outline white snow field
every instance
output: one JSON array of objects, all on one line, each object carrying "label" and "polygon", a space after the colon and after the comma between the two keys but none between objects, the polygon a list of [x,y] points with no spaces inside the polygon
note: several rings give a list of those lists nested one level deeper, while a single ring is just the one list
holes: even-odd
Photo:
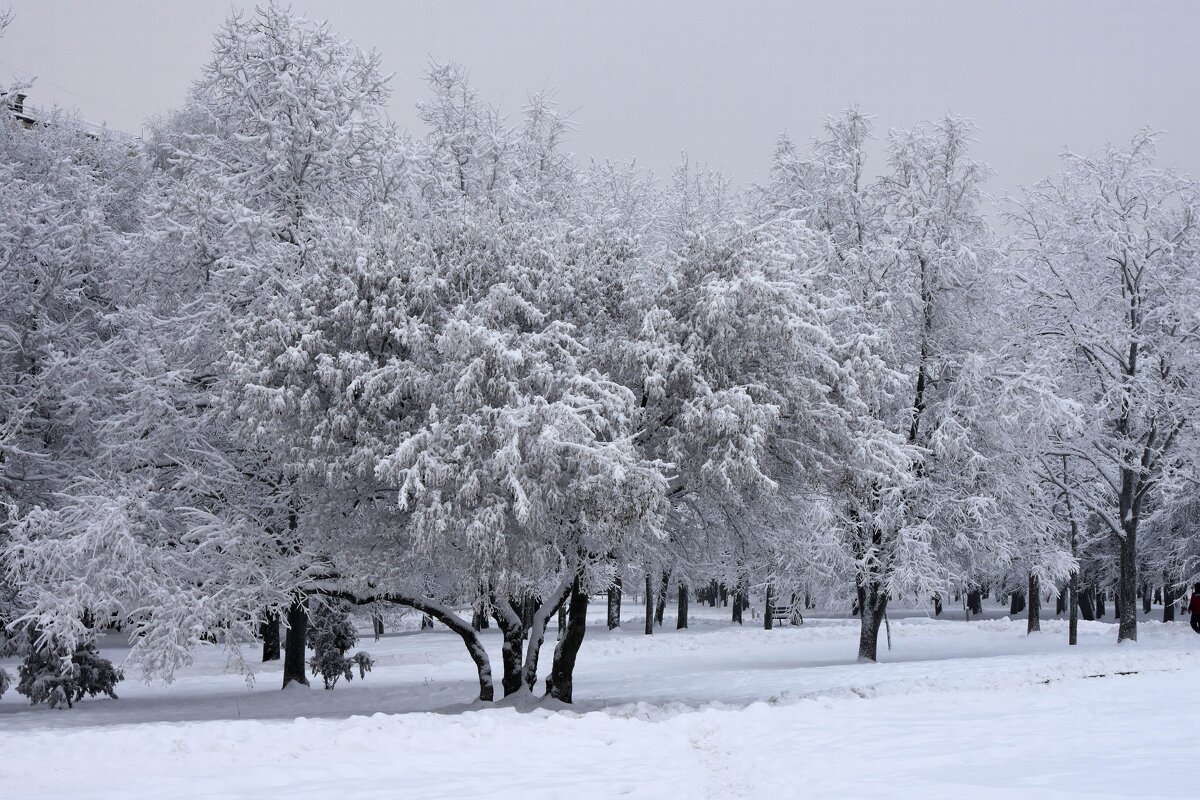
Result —
[{"label": "white snow field", "polygon": [[[802,626],[762,630],[757,619],[740,628],[727,622],[728,608],[692,607],[692,628],[676,632],[673,620],[650,637],[636,617],[609,633],[597,604],[576,671],[575,707],[482,707],[473,701],[476,677],[458,637],[446,630],[405,631],[359,642],[378,662],[365,681],[281,692],[279,662],[261,668],[253,685],[227,670],[222,648],[205,646],[171,686],[141,684],[133,674],[119,688],[120,700],[88,700],[66,712],[31,706],[12,690],[0,702],[0,788],[12,800],[47,798],[290,798],[654,798],[1160,798],[1197,796],[1200,711],[1200,638],[1183,622],[1164,624],[1144,618],[1136,644],[1115,645],[1115,624],[1080,622],[1080,646],[1067,648],[1065,621],[1046,619],[1041,634],[1025,635],[1025,620],[906,617],[891,621],[893,646],[876,665],[856,664],[857,620],[812,617]],[[500,643],[493,629],[488,639],[498,672]],[[105,655],[122,658],[121,647],[108,647]]]}]

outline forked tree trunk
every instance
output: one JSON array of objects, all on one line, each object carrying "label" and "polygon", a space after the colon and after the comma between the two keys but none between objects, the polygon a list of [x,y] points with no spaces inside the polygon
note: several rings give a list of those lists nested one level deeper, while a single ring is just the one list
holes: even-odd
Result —
[{"label": "forked tree trunk", "polygon": [[613,584],[609,587],[607,595],[607,625],[610,630],[620,628],[621,614],[622,588],[621,578],[619,576],[614,578]]},{"label": "forked tree trunk", "polygon": [[577,575],[571,590],[565,631],[560,635],[554,654],[551,673],[547,680],[547,695],[564,703],[571,703],[573,695],[573,672],[578,654],[586,632],[586,617],[589,600],[587,592],[582,589],[580,577]]},{"label": "forked tree trunk", "polygon": [[280,659],[281,653],[280,619],[277,612],[269,612],[262,624],[260,633],[263,641],[262,661],[266,662]]},{"label": "forked tree trunk", "polygon": [[1041,604],[1039,580],[1035,574],[1030,573],[1028,582],[1027,603],[1027,633],[1031,633],[1040,631],[1040,608]]},{"label": "forked tree trunk", "polygon": [[677,629],[686,629],[688,626],[688,588],[686,584],[681,581],[678,587],[677,614]]},{"label": "forked tree trunk", "polygon": [[654,618],[654,598],[651,573],[647,572],[645,578],[645,634],[650,636],[653,632]]},{"label": "forked tree trunk", "polygon": [[287,614],[287,628],[284,651],[283,689],[293,682],[308,687],[309,683],[306,673],[305,652],[308,618],[305,601],[299,598],[295,598]]}]

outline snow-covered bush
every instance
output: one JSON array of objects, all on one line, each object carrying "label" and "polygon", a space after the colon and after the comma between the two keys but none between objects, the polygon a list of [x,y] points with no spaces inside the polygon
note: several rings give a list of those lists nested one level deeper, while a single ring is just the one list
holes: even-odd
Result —
[{"label": "snow-covered bush", "polygon": [[[103,693],[112,698],[118,699],[113,686],[124,678],[123,673],[108,660],[100,656],[93,641],[79,646],[69,658],[64,650],[53,642],[31,647],[18,670],[19,681],[16,690],[29,698],[32,704],[48,702],[51,708],[70,707],[86,695],[93,696]],[[0,679],[0,694],[2,694],[5,679]]]},{"label": "snow-covered bush", "polygon": [[307,645],[315,651],[310,663],[313,674],[322,676],[326,690],[332,690],[343,675],[347,681],[352,681],[355,666],[363,679],[374,663],[368,652],[360,651],[350,658],[345,657],[345,653],[357,642],[357,635],[343,604],[319,605],[313,612],[307,638]]}]

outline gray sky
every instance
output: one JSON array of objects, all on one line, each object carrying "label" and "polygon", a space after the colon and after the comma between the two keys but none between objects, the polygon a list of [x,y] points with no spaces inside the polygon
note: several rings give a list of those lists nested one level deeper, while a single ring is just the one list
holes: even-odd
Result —
[{"label": "gray sky", "polygon": [[[681,150],[743,182],[763,178],[774,140],[783,130],[804,141],[818,133],[823,117],[854,103],[875,116],[880,131],[953,112],[973,118],[982,127],[977,154],[998,172],[994,191],[1035,180],[1053,169],[1063,147],[1087,152],[1109,141],[1126,140],[1143,124],[1163,130],[1161,161],[1200,176],[1200,3],[1192,2],[720,2],[677,0],[577,4],[558,2],[397,2],[386,0],[294,0],[294,10],[329,22],[340,35],[381,51],[385,69],[394,72],[392,114],[405,128],[414,129],[413,103],[422,95],[421,71],[430,58],[465,64],[484,98],[515,114],[530,91],[552,87],[579,127],[569,143],[578,157],[631,158],[662,173],[677,162]],[[254,4],[224,0],[8,0],[16,16],[0,46],[0,77],[39,76],[30,101],[77,108],[87,119],[137,133],[144,118],[178,106],[207,57],[212,35],[230,9]]]}]

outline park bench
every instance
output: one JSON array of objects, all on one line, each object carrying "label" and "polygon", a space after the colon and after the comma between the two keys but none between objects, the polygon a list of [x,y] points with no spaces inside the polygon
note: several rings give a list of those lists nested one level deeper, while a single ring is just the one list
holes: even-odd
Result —
[{"label": "park bench", "polygon": [[792,604],[772,604],[771,611],[771,617],[773,622],[787,622],[794,625],[803,624],[803,616],[799,608]]}]

